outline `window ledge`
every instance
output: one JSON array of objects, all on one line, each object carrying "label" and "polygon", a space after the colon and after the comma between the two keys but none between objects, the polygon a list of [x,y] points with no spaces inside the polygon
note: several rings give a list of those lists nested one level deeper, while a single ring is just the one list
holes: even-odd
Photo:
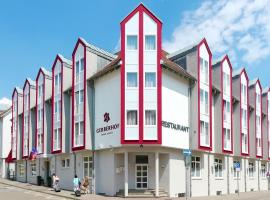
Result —
[{"label": "window ledge", "polygon": [[224,178],[222,177],[215,177],[215,180],[224,180]]},{"label": "window ledge", "polygon": [[192,180],[202,180],[202,177],[192,177]]}]

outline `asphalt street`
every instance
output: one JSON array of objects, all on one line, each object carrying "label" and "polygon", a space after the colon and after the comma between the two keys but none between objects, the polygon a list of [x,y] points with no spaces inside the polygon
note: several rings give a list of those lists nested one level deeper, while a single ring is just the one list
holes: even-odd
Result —
[{"label": "asphalt street", "polygon": [[54,196],[37,192],[28,190],[22,189],[16,187],[4,185],[0,183],[0,199],[3,200],[38,200],[36,199],[43,200],[49,200],[47,199],[54,200],[64,200],[64,198]]}]

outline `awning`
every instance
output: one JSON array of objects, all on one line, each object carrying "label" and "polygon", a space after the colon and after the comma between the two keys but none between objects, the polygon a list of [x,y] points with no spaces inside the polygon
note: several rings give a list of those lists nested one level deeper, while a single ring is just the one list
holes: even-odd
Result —
[{"label": "awning", "polygon": [[13,162],[12,155],[12,151],[11,149],[6,159],[5,160],[6,163],[12,163]]}]

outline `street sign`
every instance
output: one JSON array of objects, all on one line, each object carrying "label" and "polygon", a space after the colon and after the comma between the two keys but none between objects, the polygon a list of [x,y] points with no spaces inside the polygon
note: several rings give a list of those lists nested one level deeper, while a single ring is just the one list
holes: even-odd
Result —
[{"label": "street sign", "polygon": [[234,167],[236,171],[240,171],[241,169],[240,162],[235,162],[234,165]]},{"label": "street sign", "polygon": [[192,151],[189,149],[184,149],[183,152],[183,154],[185,157],[190,156],[192,155]]}]

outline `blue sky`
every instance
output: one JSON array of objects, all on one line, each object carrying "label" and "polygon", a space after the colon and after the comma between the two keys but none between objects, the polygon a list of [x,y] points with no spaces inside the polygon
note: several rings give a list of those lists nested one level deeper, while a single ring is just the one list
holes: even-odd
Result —
[{"label": "blue sky", "polygon": [[35,79],[40,66],[51,69],[53,61],[58,52],[70,59],[77,37],[84,37],[88,42],[112,52],[116,52],[120,35],[120,21],[141,2],[142,2],[163,21],[163,48],[171,52],[196,41],[206,36],[215,59],[227,53],[231,59],[234,68],[245,66],[251,79],[255,77],[259,77],[264,88],[270,84],[270,17],[269,0],[258,0],[222,1],[209,0],[205,1],[189,0],[139,0],[91,1],[87,0],[37,1],[32,0],[24,1],[9,0],[11,1],[1,1],[0,6],[0,71],[1,75],[0,82],[0,99],[4,97],[10,98],[15,85],[22,87],[26,77]]}]

